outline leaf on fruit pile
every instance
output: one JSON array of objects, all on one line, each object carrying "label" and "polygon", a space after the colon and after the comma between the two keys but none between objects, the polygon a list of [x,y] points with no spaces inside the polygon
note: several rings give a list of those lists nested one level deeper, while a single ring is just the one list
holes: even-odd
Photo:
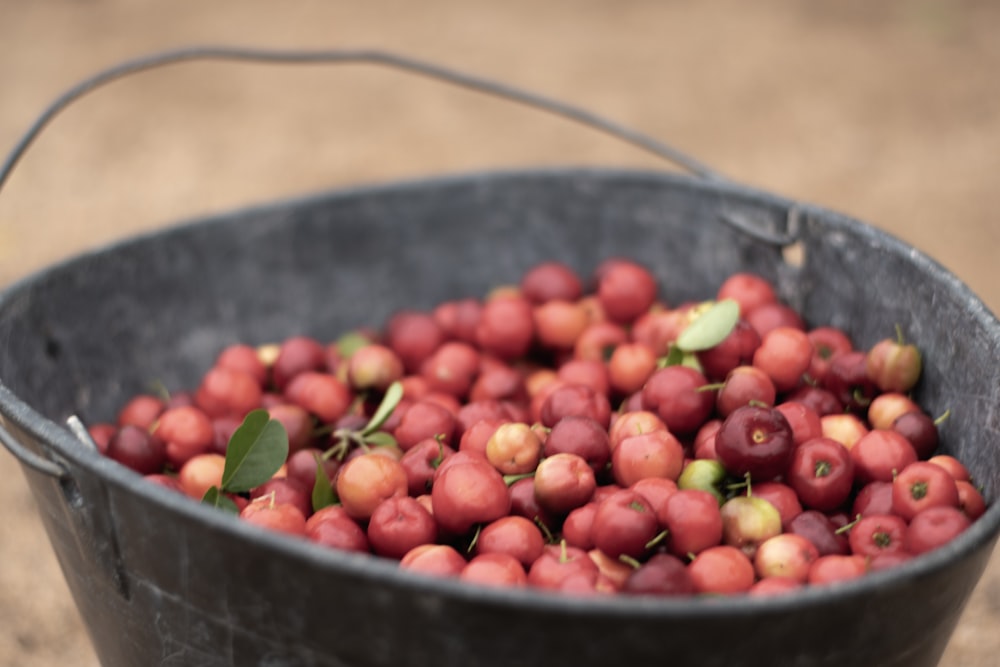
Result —
[{"label": "leaf on fruit pile", "polygon": [[703,368],[695,353],[683,350],[675,344],[671,344],[667,354],[658,360],[658,368],[664,368],[670,366],[684,365],[703,373]]},{"label": "leaf on fruit pile", "polygon": [[323,508],[335,504],[337,500],[332,484],[321,459],[317,458],[316,479],[312,490],[311,499],[312,507],[314,512],[318,511]]},{"label": "leaf on fruit pile", "polygon": [[234,514],[239,514],[239,509],[235,502],[219,490],[218,486],[212,486],[206,492],[202,499],[203,503]]},{"label": "leaf on fruit pile", "polygon": [[384,432],[376,432],[369,435],[365,436],[364,441],[367,446],[377,447],[396,446],[398,443],[396,439],[390,433]]},{"label": "leaf on fruit pile", "polygon": [[721,343],[733,330],[739,320],[740,312],[738,302],[732,299],[725,299],[715,303],[683,330],[677,339],[676,346],[684,352],[695,352],[709,349]]},{"label": "leaf on fruit pile", "polygon": [[381,427],[391,415],[399,403],[403,396],[403,387],[401,383],[397,381],[392,383],[386,391],[381,402],[368,423],[360,433],[366,439]]},{"label": "leaf on fruit pile", "polygon": [[241,425],[234,433],[229,442],[222,480],[222,490],[237,493],[246,492],[269,480],[287,459],[289,445],[287,433],[281,421],[270,419],[267,410],[259,409],[248,414]]}]

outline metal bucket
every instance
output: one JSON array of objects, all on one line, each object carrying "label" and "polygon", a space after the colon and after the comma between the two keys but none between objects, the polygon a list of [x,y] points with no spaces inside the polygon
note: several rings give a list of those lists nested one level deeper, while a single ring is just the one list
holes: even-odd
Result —
[{"label": "metal bucket", "polygon": [[[1000,323],[973,293],[944,268],[911,247],[859,221],[724,181],[657,172],[598,169],[547,169],[473,174],[331,192],[183,224],[72,259],[18,283],[0,295],[0,440],[20,460],[51,541],[102,665],[381,666],[414,665],[605,665],[609,664],[930,666],[937,663],[1000,534],[1000,444],[994,434],[1000,429]],[[584,600],[527,590],[497,590],[414,576],[387,560],[336,551],[263,531],[158,487],[88,448],[64,425],[72,414],[89,423],[110,419],[126,398],[157,379],[169,387],[192,386],[223,346],[234,342],[265,343],[301,333],[328,340],[357,325],[376,325],[400,307],[429,307],[445,299],[479,295],[543,260],[558,259],[587,274],[605,257],[628,256],[651,267],[670,303],[706,297],[733,271],[751,271],[769,278],[808,323],[840,326],[864,347],[902,327],[924,353],[925,371],[914,398],[931,413],[953,412],[941,428],[942,450],[965,461],[991,506],[985,515],[951,544],[890,571],[778,598],[672,599],[614,597]],[[784,260],[791,244],[802,261]]]}]

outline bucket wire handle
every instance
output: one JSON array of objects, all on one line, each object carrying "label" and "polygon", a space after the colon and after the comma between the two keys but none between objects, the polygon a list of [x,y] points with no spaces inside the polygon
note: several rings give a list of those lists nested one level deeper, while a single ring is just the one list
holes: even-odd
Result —
[{"label": "bucket wire handle", "polygon": [[196,46],[160,52],[128,60],[97,73],[79,82],[54,100],[41,114],[19,140],[0,168],[0,190],[5,183],[13,169],[33,141],[55,116],[74,101],[100,86],[131,74],[185,61],[202,60],[243,61],[277,64],[365,63],[387,66],[496,96],[563,117],[615,137],[669,161],[704,179],[721,182],[729,179],[684,153],[651,137],[580,108],[515,87],[406,56],[379,50],[273,50],[239,47],[211,46]]},{"label": "bucket wire handle", "polygon": [[[57,115],[77,99],[104,85],[132,74],[187,61],[210,60],[287,64],[365,63],[394,68],[509,100],[571,120],[629,143],[673,163],[706,180],[724,182],[726,178],[688,155],[651,137],[580,108],[515,87],[406,56],[379,50],[273,50],[238,47],[212,46],[194,46],[150,54],[125,61],[85,78],[61,94],[47,106],[17,142],[0,167],[0,191],[4,186],[15,167],[36,138]],[[19,443],[0,423],[0,443],[19,461],[36,471],[62,480],[68,473],[65,467],[54,461],[38,456]]]}]

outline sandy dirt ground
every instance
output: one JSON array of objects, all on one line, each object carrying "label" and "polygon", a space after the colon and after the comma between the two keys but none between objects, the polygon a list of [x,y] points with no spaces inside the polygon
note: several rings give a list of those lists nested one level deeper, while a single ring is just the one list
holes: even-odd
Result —
[{"label": "sandy dirt ground", "polygon": [[[371,47],[402,52],[507,82],[580,105],[670,142],[738,181],[845,212],[893,233],[948,266],[996,312],[1000,307],[997,261],[1000,201],[1000,3],[968,0],[801,1],[551,0],[380,2],[302,1],[0,0],[0,150],[5,152],[49,100],[85,75],[134,55],[188,44],[213,43],[281,47]],[[566,122],[464,91],[374,67],[286,69],[197,63],[126,80],[83,100],[55,122],[20,165],[0,197],[0,286],[83,250],[193,216],[349,184],[503,167],[567,164],[664,167],[657,159]],[[12,457],[0,452],[0,507],[5,508],[0,544],[0,667],[97,665],[21,475]],[[974,594],[941,664],[949,667],[994,666],[1000,647],[1000,554]]]}]

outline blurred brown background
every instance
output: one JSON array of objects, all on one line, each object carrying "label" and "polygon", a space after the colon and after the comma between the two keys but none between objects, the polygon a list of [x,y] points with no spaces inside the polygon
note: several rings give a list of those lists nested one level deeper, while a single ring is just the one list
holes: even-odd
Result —
[{"label": "blurred brown background", "polygon": [[[996,260],[1000,230],[1000,3],[983,0],[803,0],[799,1],[551,0],[380,2],[302,1],[0,0],[0,151],[6,152],[48,101],[85,75],[134,55],[185,44],[220,43],[278,47],[369,47],[395,50],[528,88],[584,107],[673,143],[738,181],[845,212],[892,232],[947,265],[995,311],[1000,310]],[[226,64],[188,64],[125,80],[79,102],[49,129],[19,167],[0,197],[0,286],[89,247],[205,213],[343,185],[499,167],[551,164],[663,167],[641,152],[558,119],[471,93],[370,66],[295,69]],[[0,452],[0,507],[5,508],[0,551],[0,666],[84,666],[96,663],[14,459]],[[947,667],[995,665],[1000,645],[1000,554],[971,601],[943,661]]]}]

